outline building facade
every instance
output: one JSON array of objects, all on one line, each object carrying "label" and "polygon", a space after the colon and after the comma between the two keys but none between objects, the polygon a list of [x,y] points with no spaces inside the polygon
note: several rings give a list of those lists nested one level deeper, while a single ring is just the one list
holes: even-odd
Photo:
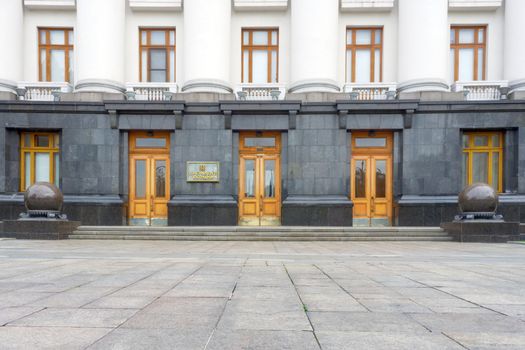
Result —
[{"label": "building facade", "polygon": [[64,212],[85,225],[310,225],[358,226],[383,225],[417,226],[438,225],[453,218],[457,210],[457,193],[468,184],[486,181],[500,193],[500,211],[509,220],[525,222],[525,47],[522,35],[525,30],[525,0],[67,0],[0,0],[0,155],[0,219],[16,218],[23,209],[23,190],[36,181],[50,181],[60,187],[65,197]]}]

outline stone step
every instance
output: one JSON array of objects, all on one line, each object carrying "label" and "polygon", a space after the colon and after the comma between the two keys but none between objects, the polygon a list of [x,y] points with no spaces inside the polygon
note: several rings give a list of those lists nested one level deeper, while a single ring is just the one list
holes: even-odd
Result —
[{"label": "stone step", "polygon": [[223,226],[135,226],[79,226],[76,231],[93,231],[102,232],[106,231],[119,232],[386,232],[445,232],[439,227],[319,227],[307,226],[305,227],[299,226]]},{"label": "stone step", "polygon": [[187,232],[181,231],[165,232],[161,231],[137,232],[109,231],[77,231],[73,234],[83,235],[102,236],[111,235],[109,236],[122,235],[133,237],[134,236],[142,236],[146,235],[151,236],[209,236],[218,237],[222,236],[235,237],[256,237],[260,236],[269,237],[335,237],[358,236],[366,237],[367,236],[449,236],[446,232],[439,231],[435,232],[405,232],[389,233],[385,234],[385,232],[364,232],[360,231],[350,232],[277,232],[273,231],[261,232],[215,232],[211,231],[205,232]]},{"label": "stone step", "polygon": [[357,236],[351,235],[338,237],[334,236],[266,236],[262,235],[256,236],[244,236],[232,235],[214,236],[208,235],[204,236],[186,235],[128,235],[124,234],[118,235],[112,234],[102,235],[80,234],[74,234],[69,236],[70,239],[120,240],[166,240],[189,241],[452,241],[451,237],[447,236],[370,236]]},{"label": "stone step", "polygon": [[200,227],[196,226],[186,227],[173,226],[169,227],[110,226],[81,226],[68,238],[75,239],[108,239],[141,240],[188,240],[203,241],[207,240],[224,241],[342,241],[355,240],[422,241],[448,241],[452,239],[445,231],[438,227],[299,227],[295,226],[265,227],[242,226],[222,227]]}]

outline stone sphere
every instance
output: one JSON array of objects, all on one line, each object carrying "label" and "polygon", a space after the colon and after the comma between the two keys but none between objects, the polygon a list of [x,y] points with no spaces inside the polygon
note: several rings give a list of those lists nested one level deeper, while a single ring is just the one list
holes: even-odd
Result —
[{"label": "stone sphere", "polygon": [[39,211],[37,210],[48,211],[61,211],[63,202],[63,196],[60,190],[53,184],[46,182],[37,182],[32,185],[28,187],[24,195],[24,199],[25,205],[27,210],[32,210]]},{"label": "stone sphere", "polygon": [[489,212],[491,213],[496,211],[498,204],[498,197],[497,193],[490,185],[483,183],[475,183],[464,188],[462,192],[459,195],[458,200],[459,208],[462,213],[483,212]]}]

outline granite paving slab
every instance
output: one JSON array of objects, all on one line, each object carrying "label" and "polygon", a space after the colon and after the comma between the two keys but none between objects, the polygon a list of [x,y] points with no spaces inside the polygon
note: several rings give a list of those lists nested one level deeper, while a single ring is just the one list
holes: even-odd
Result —
[{"label": "granite paving slab", "polygon": [[525,246],[506,244],[463,244],[452,242],[181,242],[137,241],[41,241],[1,240],[0,245],[0,349],[270,349],[525,349]]}]

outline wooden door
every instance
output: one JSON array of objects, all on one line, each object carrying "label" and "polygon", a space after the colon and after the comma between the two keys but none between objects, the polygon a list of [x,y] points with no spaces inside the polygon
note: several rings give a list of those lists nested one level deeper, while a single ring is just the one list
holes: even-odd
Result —
[{"label": "wooden door", "polygon": [[239,149],[240,153],[239,174],[239,225],[280,225],[281,211],[281,195],[280,162],[281,137],[280,132],[273,131],[269,132],[260,132],[250,131],[240,133],[240,142]]},{"label": "wooden door", "polygon": [[130,216],[132,224],[139,224],[152,225],[163,224],[163,221],[167,220],[167,203],[169,199],[169,157],[160,155],[132,155],[130,165]]},{"label": "wooden door", "polygon": [[169,161],[169,134],[162,132],[138,132],[130,134],[129,199],[129,223],[132,225],[167,225],[167,217],[168,215],[167,204],[170,198],[169,177],[170,172]]},{"label": "wooden door", "polygon": [[391,225],[392,209],[392,134],[385,132],[376,133],[370,132],[354,132],[352,136],[351,184],[351,198],[354,204],[353,211],[353,226],[386,226]]},{"label": "wooden door", "polygon": [[280,168],[280,157],[277,155],[241,155],[240,160],[240,174],[239,205],[240,215],[239,224],[244,225],[280,225],[281,209]]}]

